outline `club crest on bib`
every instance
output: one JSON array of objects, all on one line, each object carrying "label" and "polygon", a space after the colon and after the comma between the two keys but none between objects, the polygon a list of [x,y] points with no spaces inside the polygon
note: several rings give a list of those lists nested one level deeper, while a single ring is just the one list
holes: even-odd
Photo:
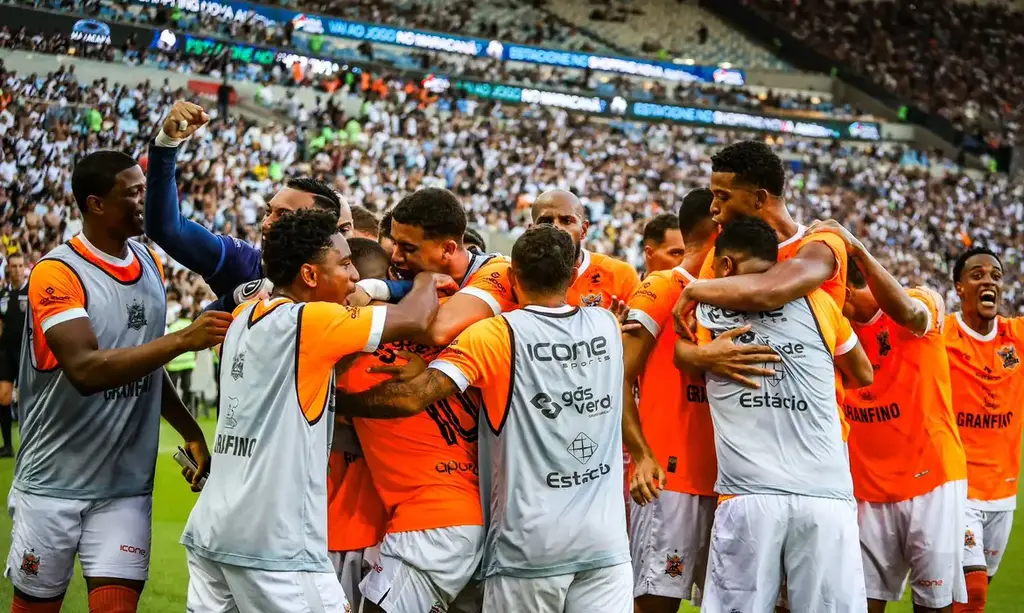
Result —
[{"label": "club crest on bib", "polygon": [[131,304],[127,305],[127,328],[135,330],[140,330],[146,326],[147,322],[144,305],[135,300]]},{"label": "club crest on bib", "polygon": [[680,577],[684,572],[685,566],[679,555],[673,554],[669,554],[666,558],[666,567],[664,572],[671,577],[676,578]]},{"label": "club crest on bib", "polygon": [[600,307],[602,303],[602,295],[598,293],[599,294],[593,294],[585,295],[581,297],[581,302],[582,306],[587,307]]},{"label": "club crest on bib", "polygon": [[1007,345],[997,350],[997,355],[1002,359],[1002,366],[1004,370],[1013,370],[1019,363],[1019,359],[1016,354],[1015,347],[1011,345]]},{"label": "club crest on bib", "polygon": [[244,368],[245,352],[239,352],[234,355],[230,372],[231,378],[237,381],[244,376]]},{"label": "club crest on bib", "polygon": [[28,550],[23,553],[20,567],[20,571],[26,575],[37,576],[39,572],[40,560],[39,556],[35,555],[34,550]]}]

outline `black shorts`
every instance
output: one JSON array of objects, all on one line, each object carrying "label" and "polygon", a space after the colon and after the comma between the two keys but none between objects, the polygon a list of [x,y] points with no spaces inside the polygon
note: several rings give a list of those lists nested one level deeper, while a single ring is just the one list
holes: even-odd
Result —
[{"label": "black shorts", "polygon": [[0,381],[11,382],[16,382],[19,368],[19,361],[18,356],[3,348],[0,348]]}]

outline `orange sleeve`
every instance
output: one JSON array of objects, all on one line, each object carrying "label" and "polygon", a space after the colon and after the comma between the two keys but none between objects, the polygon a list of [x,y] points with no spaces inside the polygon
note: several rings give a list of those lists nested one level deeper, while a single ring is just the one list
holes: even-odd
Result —
[{"label": "orange sleeve", "polygon": [[503,317],[495,317],[475,323],[464,331],[432,361],[429,367],[439,370],[453,380],[461,391],[472,386],[480,389],[483,397],[488,419],[492,428],[497,431],[503,421],[507,407],[512,375],[512,341],[509,326]]},{"label": "orange sleeve", "polygon": [[87,298],[84,288],[76,273],[67,265],[59,261],[44,259],[34,267],[30,276],[28,288],[28,298],[33,318],[33,323],[43,335],[51,328],[60,323],[81,317],[88,317],[86,310]]},{"label": "orange sleeve", "polygon": [[513,294],[509,275],[510,265],[509,261],[501,257],[496,257],[485,264],[472,275],[468,284],[460,290],[460,293],[474,296],[482,300],[490,306],[494,315],[516,309],[517,302]]},{"label": "orange sleeve", "polygon": [[833,276],[822,284],[820,288],[830,295],[840,309],[845,305],[848,257],[845,242],[838,235],[827,232],[821,232],[806,237],[801,240],[800,249],[814,242],[821,242],[827,245],[833,253],[836,263],[836,268]]},{"label": "orange sleeve", "polygon": [[702,325],[701,326],[698,320],[696,333],[697,339],[697,344],[701,346],[705,345],[709,343],[713,340],[711,333],[711,331]]},{"label": "orange sleeve", "polygon": [[379,344],[386,314],[386,307],[351,307],[325,302],[314,302],[303,305],[299,321],[298,342],[298,355],[296,359],[296,373],[298,398],[307,421],[314,423],[321,417],[325,409],[329,391],[330,377],[336,363],[342,358],[353,353],[374,351]]},{"label": "orange sleeve", "polygon": [[927,307],[929,318],[929,325],[925,337],[938,334],[941,334],[941,329],[945,313],[945,305],[941,302],[942,298],[930,290],[918,288],[905,290],[911,298],[919,301]]},{"label": "orange sleeve", "polygon": [[234,309],[232,313],[232,317],[235,318],[239,317],[242,312],[248,307],[258,300],[254,299],[243,302]]},{"label": "orange sleeve", "polygon": [[843,316],[842,312],[828,293],[823,290],[815,290],[808,297],[813,313],[820,327],[823,336],[826,343],[835,356],[843,355],[853,349],[856,345],[858,340],[849,321]]},{"label": "orange sleeve", "polygon": [[162,281],[166,282],[166,276],[163,264],[160,258],[157,254],[155,250],[148,246],[146,246],[152,256],[160,274]]},{"label": "orange sleeve", "polygon": [[657,338],[671,318],[673,308],[680,292],[674,290],[675,283],[669,274],[659,273],[653,273],[646,278],[635,291],[628,302],[629,310],[627,321],[639,322],[653,337]]}]

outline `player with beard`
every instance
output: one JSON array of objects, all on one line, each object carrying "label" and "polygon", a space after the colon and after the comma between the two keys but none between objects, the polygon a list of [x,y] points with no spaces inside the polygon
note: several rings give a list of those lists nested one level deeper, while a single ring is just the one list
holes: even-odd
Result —
[{"label": "player with beard", "polygon": [[577,267],[575,279],[568,293],[569,304],[583,306],[597,306],[613,309],[630,297],[639,284],[639,276],[632,266],[622,261],[603,254],[594,253],[583,248],[582,242],[590,226],[585,210],[578,197],[569,191],[558,189],[553,189],[538,195],[531,209],[533,225],[550,224],[568,233],[572,238],[575,246]]},{"label": "player with beard", "polygon": [[889,602],[901,601],[908,574],[916,613],[950,611],[953,601],[967,601],[962,568],[962,536],[967,490],[966,460],[953,412],[949,364],[943,336],[944,300],[933,291],[924,288],[906,289],[871,256],[860,241],[838,223],[833,221],[812,223],[811,232],[832,232],[844,239],[853,264],[849,269],[849,295],[844,309],[864,347],[876,373],[872,385],[845,394],[844,411],[852,428],[849,444],[854,491],[858,503],[860,535],[869,613],[881,613]]},{"label": "player with beard", "polygon": [[[477,417],[481,406],[477,393],[456,391],[419,414],[404,419],[390,420],[356,418],[353,423],[375,486],[390,518],[375,567],[360,585],[366,609],[391,613],[421,613],[437,606],[443,610],[479,610],[479,594],[470,581],[480,562],[484,533],[477,464]],[[393,270],[406,277],[425,271],[450,275],[459,290],[443,301],[433,324],[422,334],[385,346],[344,366],[338,386],[347,393],[360,393],[378,384],[393,370],[401,370],[411,353],[431,361],[453,337],[475,322],[517,308],[508,277],[509,262],[501,256],[472,254],[465,246],[466,218],[461,204],[451,191],[426,187],[406,197],[392,211],[391,235],[396,246],[391,259]]]},{"label": "player with beard", "polygon": [[[209,308],[231,312],[236,305],[250,298],[268,294],[271,288],[264,279],[260,250],[236,237],[215,234],[181,214],[175,177],[177,156],[182,145],[210,120],[203,107],[184,101],[177,101],[162,124],[161,131],[150,146],[146,204],[146,234],[173,259],[204,278],[219,299]],[[338,216],[338,229],[345,237],[352,236],[353,220],[350,208],[326,183],[307,177],[289,180],[284,187],[270,199],[262,227],[263,234],[283,215],[293,211],[312,207],[327,210]],[[408,290],[408,283],[393,286],[392,292],[396,297]]]},{"label": "player with beard", "polygon": [[713,431],[703,376],[678,372],[672,360],[676,338],[671,311],[686,285],[695,280],[718,231],[710,213],[711,191],[698,188],[684,198],[674,228],[663,228],[663,233],[675,232],[686,246],[682,260],[676,268],[649,273],[629,301],[630,310],[627,321],[640,323],[641,327],[623,332],[624,370],[623,413],[637,413],[632,389],[639,382],[639,423],[650,448],[639,454],[651,453],[660,470],[666,491],[648,504],[631,504],[630,532],[636,608],[643,613],[676,613],[683,599],[694,599],[692,587],[702,588],[710,534],[716,500],[714,490],[716,471]]},{"label": "player with beard", "polygon": [[964,542],[964,568],[969,601],[966,605],[955,604],[956,613],[979,613],[985,610],[988,587],[998,568],[1009,540],[1017,498],[1024,421],[1021,400],[1024,396],[1024,368],[1020,365],[1024,351],[1024,319],[999,316],[1003,291],[1003,269],[999,258],[992,250],[975,246],[959,256],[954,264],[953,277],[962,311],[947,316],[944,333],[959,431],[966,452],[968,489],[967,518]]}]

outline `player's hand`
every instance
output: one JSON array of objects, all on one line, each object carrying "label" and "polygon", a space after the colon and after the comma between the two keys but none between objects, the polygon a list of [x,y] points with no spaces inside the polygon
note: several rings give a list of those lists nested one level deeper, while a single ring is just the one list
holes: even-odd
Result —
[{"label": "player's hand", "polygon": [[633,499],[638,505],[643,506],[658,497],[665,486],[666,474],[653,455],[648,455],[634,460],[633,474],[630,483],[630,492]]},{"label": "player's hand", "polygon": [[407,363],[400,365],[379,365],[368,368],[367,372],[375,374],[390,374],[392,381],[401,382],[409,381],[425,371],[427,364],[419,355],[406,351],[400,350],[395,352],[400,357],[407,359]]},{"label": "player's hand", "polygon": [[449,275],[438,273],[422,272],[417,274],[413,281],[415,289],[433,285],[439,294],[449,295],[453,294],[459,290],[458,284]]},{"label": "player's hand", "polygon": [[188,327],[175,334],[181,335],[186,351],[200,351],[222,343],[233,318],[230,313],[215,311],[208,311],[203,313]]},{"label": "player's hand", "polygon": [[847,229],[835,220],[830,219],[823,221],[819,220],[812,223],[808,229],[808,234],[825,233],[829,233],[837,235],[843,240],[846,245],[847,251],[851,252],[863,249],[863,244]]},{"label": "player's hand", "polygon": [[346,305],[353,307],[362,307],[370,305],[372,299],[368,293],[363,288],[356,286],[354,290],[346,297]]},{"label": "player's hand", "polygon": [[684,291],[677,300],[672,311],[674,326],[676,333],[679,337],[688,339],[696,344],[697,339],[692,327],[694,320],[691,316],[696,308],[696,303],[689,299]]},{"label": "player's hand", "polygon": [[700,369],[731,380],[750,388],[759,389],[761,385],[749,377],[753,376],[768,377],[775,375],[774,369],[765,368],[766,364],[780,362],[782,358],[768,345],[738,344],[734,342],[752,331],[750,324],[721,333],[715,340],[701,347],[701,360],[697,365]]},{"label": "player's hand", "polygon": [[190,484],[192,492],[199,492],[203,489],[200,484],[201,480],[209,474],[211,460],[211,456],[205,440],[202,437],[197,439],[185,441],[182,448],[187,451],[196,463],[198,469],[183,468],[182,473],[185,478]]},{"label": "player's hand", "polygon": [[609,310],[615,315],[619,322],[621,330],[624,333],[639,329],[643,326],[635,321],[627,321],[630,310],[626,302],[613,295],[611,298],[611,305]]},{"label": "player's hand", "polygon": [[209,122],[210,118],[203,108],[190,102],[180,100],[175,102],[170,112],[163,122],[162,130],[168,137],[176,139],[185,139],[190,137],[200,128]]}]

